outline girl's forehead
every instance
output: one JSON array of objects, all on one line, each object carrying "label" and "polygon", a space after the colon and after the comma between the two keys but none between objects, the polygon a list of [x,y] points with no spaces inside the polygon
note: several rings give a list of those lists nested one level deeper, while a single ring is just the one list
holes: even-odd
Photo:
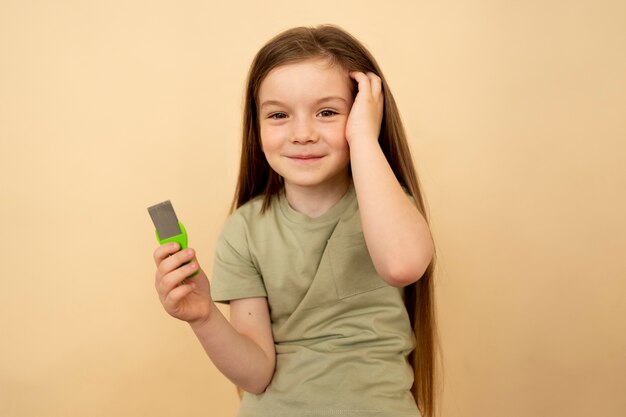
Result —
[{"label": "girl's forehead", "polygon": [[268,75],[279,72],[283,72],[291,70],[295,71],[309,68],[310,69],[314,68],[320,71],[324,71],[327,70],[335,72],[335,71],[344,72],[348,76],[348,71],[339,64],[326,57],[313,57],[305,59],[278,65],[271,70]]},{"label": "girl's forehead", "polygon": [[333,93],[351,96],[351,81],[348,71],[340,65],[331,63],[328,59],[322,58],[315,58],[282,65],[271,70],[261,83],[259,91],[259,98],[270,95],[296,96],[303,93],[312,94],[327,94],[331,89]]}]

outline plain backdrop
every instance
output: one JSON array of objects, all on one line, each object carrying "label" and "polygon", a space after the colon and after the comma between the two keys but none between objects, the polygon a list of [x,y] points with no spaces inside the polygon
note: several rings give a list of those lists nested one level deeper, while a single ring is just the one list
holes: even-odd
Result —
[{"label": "plain backdrop", "polygon": [[0,9],[0,417],[191,416],[234,416],[239,403],[234,387],[212,365],[187,325],[166,315],[153,288],[155,235],[146,207],[170,198],[206,271],[211,271],[214,245],[228,212],[238,171],[243,85],[253,55],[268,39],[288,27],[332,22],[360,39],[376,57],[398,102],[426,199],[438,255],[436,298],[444,365],[441,410],[444,417],[590,416],[623,417],[626,407],[626,1],[529,0],[389,1],[242,2],[182,1],[43,1],[1,0]]}]

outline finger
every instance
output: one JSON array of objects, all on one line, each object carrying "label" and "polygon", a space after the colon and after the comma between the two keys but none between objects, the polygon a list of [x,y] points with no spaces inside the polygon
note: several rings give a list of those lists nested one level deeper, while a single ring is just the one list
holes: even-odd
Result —
[{"label": "finger", "polygon": [[164,305],[171,308],[175,307],[182,299],[194,291],[195,287],[195,283],[190,283],[178,286],[170,291],[167,295],[164,300]]},{"label": "finger", "polygon": [[[155,274],[155,284],[157,291],[160,295],[163,295],[173,288],[191,274],[183,271],[189,271],[190,267],[197,266],[198,262],[195,258],[195,252],[190,248],[174,254],[161,262]],[[180,266],[189,262],[184,270],[184,268]]]},{"label": "finger", "polygon": [[158,294],[166,295],[177,287],[181,285],[185,280],[199,268],[197,260],[194,259],[193,261],[163,276],[161,280],[156,282]]},{"label": "finger", "polygon": [[372,96],[376,98],[377,97],[381,95],[382,91],[382,82],[381,78],[372,72],[368,72],[367,75],[369,79],[371,88],[371,92]]},{"label": "finger", "polygon": [[158,265],[157,269],[157,273],[163,276],[174,270],[178,268],[183,264],[193,259],[195,255],[195,251],[191,248],[187,248],[187,249],[174,253],[168,257],[162,260],[162,262]]},{"label": "finger", "polygon": [[160,246],[154,251],[153,255],[154,261],[157,267],[158,267],[161,262],[166,258],[175,253],[179,251],[179,244],[175,242],[164,244]]},{"label": "finger", "polygon": [[357,71],[352,71],[354,72],[350,72],[350,76],[357,81],[358,87],[359,92],[361,92],[365,95],[371,94],[370,79],[365,73]]}]

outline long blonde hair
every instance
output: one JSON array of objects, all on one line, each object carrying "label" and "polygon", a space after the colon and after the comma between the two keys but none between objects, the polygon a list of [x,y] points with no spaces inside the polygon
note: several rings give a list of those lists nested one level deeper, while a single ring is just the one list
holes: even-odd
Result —
[{"label": "long blonde hair", "polygon": [[[373,72],[381,78],[384,92],[384,110],[379,141],[380,146],[399,183],[406,188],[413,197],[420,211],[428,221],[418,180],[409,149],[404,128],[394,98],[378,65],[372,55],[360,42],[340,28],[329,24],[315,27],[298,27],[284,31],[273,38],[261,48],[255,57],[249,70],[245,94],[243,121],[243,135],[239,175],[232,210],[236,209],[256,196],[264,195],[263,212],[269,207],[274,196],[280,192],[283,186],[282,178],[269,166],[261,147],[258,112],[258,94],[262,82],[271,70],[279,66],[319,57],[327,58],[332,64],[337,64],[350,71]],[[415,283],[405,287],[405,302],[416,338],[416,348],[409,359],[414,369],[415,379],[412,391],[423,417],[433,417],[436,413],[437,392],[435,385],[437,350],[437,338],[433,286],[433,275],[435,262],[434,258],[422,277]]]}]

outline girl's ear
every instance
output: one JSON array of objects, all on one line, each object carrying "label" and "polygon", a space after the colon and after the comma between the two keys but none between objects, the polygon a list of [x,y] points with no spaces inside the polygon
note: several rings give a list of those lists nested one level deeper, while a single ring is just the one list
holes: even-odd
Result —
[{"label": "girl's ear", "polygon": [[352,98],[355,99],[358,93],[358,83],[354,78],[350,77],[350,86],[352,94]]},{"label": "girl's ear", "polygon": [[352,98],[355,99],[357,94],[359,94],[359,83],[355,81],[357,80],[352,79]]},{"label": "girl's ear", "polygon": [[355,99],[358,92],[358,82],[353,78],[352,78],[350,74],[351,70],[346,70],[346,76],[348,77],[349,85],[350,90],[352,95],[352,98]]}]

